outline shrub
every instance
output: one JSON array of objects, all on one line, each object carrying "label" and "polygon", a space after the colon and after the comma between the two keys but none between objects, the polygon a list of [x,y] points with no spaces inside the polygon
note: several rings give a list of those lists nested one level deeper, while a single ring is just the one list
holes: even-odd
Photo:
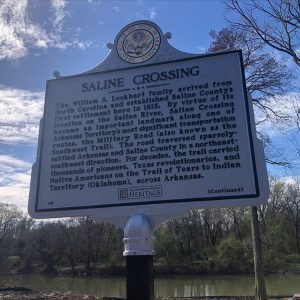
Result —
[{"label": "shrub", "polygon": [[246,255],[246,251],[241,243],[233,236],[229,236],[228,238],[224,238],[221,242],[217,248],[217,254],[214,259],[214,267],[216,272],[221,273],[233,274],[240,273],[245,273],[249,271],[251,264],[248,260]]}]

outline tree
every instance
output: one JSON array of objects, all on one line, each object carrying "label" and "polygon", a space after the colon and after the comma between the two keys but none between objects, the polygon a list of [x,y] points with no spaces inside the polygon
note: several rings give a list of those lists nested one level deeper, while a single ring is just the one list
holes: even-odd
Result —
[{"label": "tree", "polygon": [[284,199],[284,204],[285,212],[287,213],[289,222],[293,225],[294,229],[294,232],[296,248],[297,251],[300,255],[300,188],[299,184],[288,184],[287,187]]},{"label": "tree", "polygon": [[12,236],[15,232],[18,225],[18,223],[21,219],[22,218],[22,214],[20,210],[14,205],[7,204],[3,203],[0,203],[0,245],[8,236]]},{"label": "tree", "polygon": [[123,231],[119,228],[112,224],[108,223],[98,223],[96,229],[96,233],[99,239],[100,240],[96,242],[99,247],[100,253],[102,253],[102,257],[107,260],[108,258],[111,265],[123,260],[122,254],[123,246],[124,246],[123,241]]},{"label": "tree", "polygon": [[234,12],[238,14],[241,18],[241,22],[231,22],[233,25],[244,33],[248,33],[249,32],[258,38],[264,43],[277,50],[290,56],[298,67],[300,67],[300,54],[299,49],[300,27],[300,0],[267,0],[263,1],[257,0],[248,0],[241,4],[241,1],[235,0],[226,0],[227,7]]},{"label": "tree", "polygon": [[[246,84],[247,89],[251,95],[252,101],[254,105],[257,119],[255,125],[261,125],[265,122],[268,121],[277,126],[284,124],[290,119],[290,116],[274,108],[273,102],[279,101],[279,97],[285,94],[286,90],[290,83],[292,76],[284,63],[266,53],[263,48],[263,44],[260,40],[253,38],[252,32],[244,32],[233,27],[223,28],[220,32],[211,31],[211,36],[213,40],[208,51],[215,52],[226,50],[242,50],[244,64]],[[282,159],[282,152],[276,147],[275,147],[267,133],[258,128],[257,132],[259,137],[264,144],[266,156],[266,161],[271,164],[283,165],[284,166],[288,165],[286,158]]]},{"label": "tree", "polygon": [[260,239],[259,225],[257,211],[257,207],[253,206],[252,208],[251,206],[251,217],[252,215],[251,222],[252,233],[253,245],[254,258],[255,280],[255,296],[257,300],[266,300],[267,296],[264,278],[264,274],[262,258],[261,240]]},{"label": "tree", "polygon": [[[291,58],[297,67],[300,68],[300,53],[299,49],[300,31],[300,0],[267,0],[263,1],[259,0],[246,0],[242,1],[234,0],[225,0],[225,2],[230,11],[234,12],[239,16],[239,20],[235,21],[231,20],[230,22],[234,28],[240,31],[244,34],[250,33],[254,39],[258,40],[266,46],[270,47],[287,57]],[[300,146],[298,136],[300,128],[299,124],[300,116],[300,107],[296,100],[292,105],[294,110],[289,118],[292,126],[296,125],[298,128],[298,133],[292,133],[289,138],[292,146],[296,151],[296,154],[300,155]],[[296,95],[290,94],[291,98]]]},{"label": "tree", "polygon": [[60,230],[61,225],[56,222],[40,222],[37,227],[32,230],[28,244],[27,251],[28,255],[31,260],[41,262],[44,266],[42,273],[47,274],[57,274],[56,264],[62,259],[61,255],[63,252],[63,244],[61,243]]},{"label": "tree", "polygon": [[222,240],[218,246],[217,249],[216,262],[216,266],[217,270],[223,273],[231,273],[229,274],[238,273],[244,273],[249,271],[249,263],[243,247],[241,244],[234,236],[230,235]]},{"label": "tree", "polygon": [[206,243],[211,246],[214,247],[216,246],[218,242],[222,237],[224,221],[223,217],[223,213],[221,209],[217,208],[213,209],[205,209],[201,211],[201,215],[204,223],[204,229],[206,237]]},{"label": "tree", "polygon": [[284,268],[284,256],[289,250],[291,244],[289,236],[290,234],[290,228],[287,214],[285,206],[287,194],[287,184],[275,178],[271,178],[270,183],[270,196],[267,202],[260,206],[258,210],[261,232],[262,242],[264,246],[264,256],[267,268],[271,269]]},{"label": "tree", "polygon": [[88,216],[89,217],[84,217],[78,218],[79,228],[78,226],[79,236],[79,247],[80,257],[84,263],[85,267],[85,276],[90,276],[92,271],[92,265],[93,253],[95,241],[95,222],[92,218]]},{"label": "tree", "polygon": [[173,232],[172,223],[170,220],[168,223],[162,225],[157,229],[156,234],[156,240],[155,245],[157,256],[158,257],[162,258],[166,263],[169,271],[172,272],[174,271],[175,265],[176,256],[178,256],[178,249],[179,244],[177,239],[176,238],[176,234]]},{"label": "tree", "polygon": [[223,209],[225,211],[228,221],[229,223],[230,221],[230,226],[228,231],[230,230],[234,232],[235,236],[235,237],[240,243],[245,244],[245,238],[246,240],[249,235],[250,229],[250,224],[249,220],[250,218],[249,209],[246,207],[231,207]]},{"label": "tree", "polygon": [[22,219],[22,214],[20,210],[14,205],[7,204],[3,203],[0,203],[0,266],[2,270],[9,266],[8,262],[8,258],[10,254],[11,249],[13,246],[16,239],[16,234],[19,221]]},{"label": "tree", "polygon": [[[272,122],[285,121],[289,117],[275,110],[272,106],[272,101],[276,100],[279,94],[281,96],[285,93],[286,88],[292,77],[283,63],[267,54],[263,51],[263,43],[258,39],[253,38],[253,32],[231,27],[223,29],[217,34],[214,32],[211,33],[213,40],[209,51],[213,52],[228,49],[241,49],[243,53],[246,83],[247,88],[252,97],[253,103],[256,107],[260,116],[257,124],[262,123],[267,120]],[[256,299],[267,299],[263,270],[262,253],[259,229],[259,225],[257,211],[257,207],[251,207],[251,222],[253,246],[255,277]],[[260,138],[264,143],[266,155],[266,161],[272,164],[287,165],[287,162],[281,160],[277,150],[273,145],[271,140],[265,132],[258,132]],[[234,0],[230,1],[239,5],[237,1]]]},{"label": "tree", "polygon": [[66,257],[71,267],[72,273],[73,276],[77,274],[77,272],[75,268],[76,260],[76,259],[78,255],[79,241],[78,230],[78,222],[76,218],[69,218],[64,221],[60,222],[59,221],[60,226],[60,230],[61,236],[62,237],[61,242],[63,245],[63,253]]},{"label": "tree", "polygon": [[261,228],[263,233],[265,237],[265,243],[269,244],[267,240],[268,240],[267,235],[272,235],[272,229],[281,222],[281,218],[283,214],[284,208],[284,201],[286,190],[285,183],[277,179],[278,178],[271,177],[270,182],[270,195],[268,201],[263,204],[258,208],[258,212]]}]

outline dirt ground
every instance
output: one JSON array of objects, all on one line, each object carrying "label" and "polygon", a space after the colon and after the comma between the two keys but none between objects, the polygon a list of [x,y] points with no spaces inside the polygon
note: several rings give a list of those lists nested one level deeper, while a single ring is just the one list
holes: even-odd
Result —
[{"label": "dirt ground", "polygon": [[0,287],[0,300],[4,299],[21,300],[33,299],[35,300],[39,299],[52,300],[94,300],[98,299],[105,300],[123,300],[119,298],[95,297],[87,295],[83,295],[71,292],[52,292],[48,293],[44,292],[40,292],[34,291],[30,289],[22,287],[2,287],[4,286]]},{"label": "dirt ground", "polygon": [[[22,287],[12,287],[0,286],[0,300],[4,299],[21,300],[26,300],[30,299],[37,300],[94,300],[127,300],[122,298],[107,297],[103,296],[96,297],[88,295],[84,295],[72,292],[40,292],[32,290],[28,288]],[[209,299],[216,300],[254,300],[254,296],[246,296],[240,297],[230,296],[214,297],[205,297],[193,298],[194,299],[211,300]],[[293,297],[287,297],[281,296],[283,297],[277,297],[273,299],[270,298],[269,300],[289,300]],[[178,300],[187,300],[192,298],[175,298]],[[169,299],[174,299],[172,298],[166,298]],[[160,299],[163,300],[164,298]]]}]

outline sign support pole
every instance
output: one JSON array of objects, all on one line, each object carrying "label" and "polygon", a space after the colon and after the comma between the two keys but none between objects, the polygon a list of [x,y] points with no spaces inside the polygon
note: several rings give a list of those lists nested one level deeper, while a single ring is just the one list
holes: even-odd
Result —
[{"label": "sign support pole", "polygon": [[124,250],[123,255],[126,256],[126,300],[154,300],[154,287],[153,264],[153,255],[155,254],[154,247],[154,240],[153,229],[149,220],[144,214],[137,214],[130,217],[124,230]]}]

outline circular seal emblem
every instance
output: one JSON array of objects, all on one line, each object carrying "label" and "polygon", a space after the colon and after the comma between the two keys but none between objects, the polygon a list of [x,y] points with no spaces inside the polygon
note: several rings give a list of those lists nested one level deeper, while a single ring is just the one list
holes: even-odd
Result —
[{"label": "circular seal emblem", "polygon": [[146,61],[155,55],[160,46],[161,40],[160,34],[156,28],[148,24],[144,23],[140,23],[131,26],[124,30],[119,37],[117,43],[117,52],[120,57],[125,61],[131,63],[140,63]]}]

